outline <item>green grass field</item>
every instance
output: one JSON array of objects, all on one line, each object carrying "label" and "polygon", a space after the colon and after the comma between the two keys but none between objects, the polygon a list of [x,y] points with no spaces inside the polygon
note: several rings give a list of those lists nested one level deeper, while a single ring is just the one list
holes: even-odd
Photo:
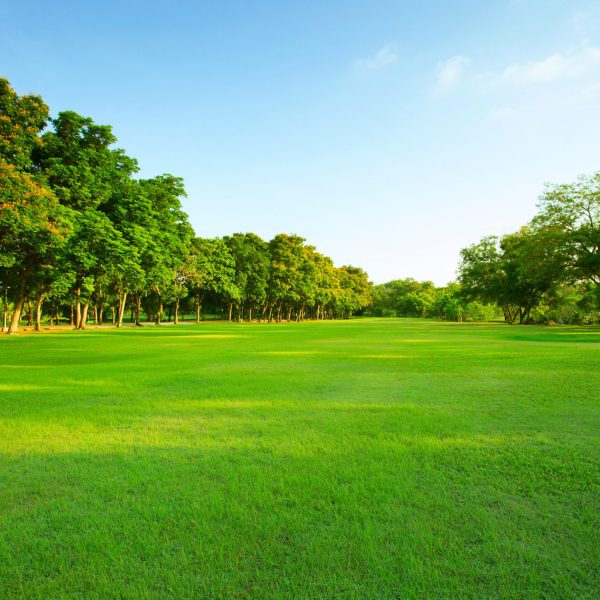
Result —
[{"label": "green grass field", "polygon": [[600,590],[600,328],[511,327],[400,320],[355,320],[338,322],[269,325],[216,323],[0,337],[0,598],[34,598],[598,598]]}]

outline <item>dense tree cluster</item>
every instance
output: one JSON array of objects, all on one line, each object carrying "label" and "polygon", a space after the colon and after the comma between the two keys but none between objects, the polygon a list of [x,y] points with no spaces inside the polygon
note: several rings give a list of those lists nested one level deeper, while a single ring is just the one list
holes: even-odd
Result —
[{"label": "dense tree cluster", "polygon": [[431,318],[460,322],[473,320],[484,321],[498,319],[499,309],[495,303],[483,303],[477,300],[471,300],[466,297],[461,286],[457,282],[452,282],[443,287],[437,287],[430,281],[421,282],[410,278],[402,280],[396,280],[374,287],[372,304],[365,313],[373,316]]},{"label": "dense tree cluster", "polygon": [[374,287],[373,304],[365,313],[376,316],[425,317],[458,321],[503,319],[508,323],[594,323],[600,321],[600,172],[588,177],[582,177],[574,184],[548,185],[539,202],[539,211],[531,223],[514,233],[502,237],[488,236],[460,252],[459,281],[437,289],[431,281],[420,282],[410,279],[392,281]]},{"label": "dense tree cluster", "polygon": [[48,108],[38,95],[17,95],[6,79],[0,79],[0,284],[3,295],[3,331],[16,332],[24,311],[38,330],[43,317],[51,323],[65,319],[80,330],[92,319],[97,324],[109,320],[121,327],[126,313],[138,325],[143,315],[159,324],[167,313],[177,324],[182,309],[193,310],[198,321],[206,303],[230,319],[299,320],[306,318],[345,318],[370,303],[372,289],[365,272],[356,267],[335,267],[332,261],[296,235],[279,234],[268,243],[250,232],[210,240],[196,237],[180,204],[185,194],[182,179],[166,174],[149,179],[136,179],[137,161],[114,147],[116,140],[109,126],[102,126],[71,111],[62,112],[54,119],[49,118]]},{"label": "dense tree cluster", "polygon": [[50,120],[47,106],[38,95],[17,95],[6,79],[0,79],[0,286],[2,290],[3,331],[15,332],[24,316],[38,330],[44,317],[51,324],[65,321],[82,330],[90,320],[96,324],[109,321],[120,327],[126,318],[139,325],[143,318],[159,324],[164,317],[177,323],[187,311],[197,322],[208,312],[232,320],[289,320],[346,318],[358,312],[375,316],[427,317],[459,321],[504,318],[507,323],[550,322],[590,323],[600,321],[600,172],[571,184],[548,186],[540,199],[538,215],[526,226],[504,237],[489,236],[461,251],[458,282],[437,289],[430,281],[398,280],[372,287],[364,270],[350,266],[338,267],[297,235],[279,234],[267,242],[251,232],[211,239],[197,238],[180,203],[185,194],[182,179],[167,174],[148,179],[137,179],[138,163],[118,148],[111,129],[69,110]]},{"label": "dense tree cluster", "polygon": [[497,304],[502,310],[506,323],[551,322],[592,323],[600,320],[600,172],[590,176],[583,176],[574,184],[548,185],[540,198],[538,213],[530,223],[516,232],[499,238],[492,236],[483,238],[480,242],[462,250],[459,277],[465,297]]}]

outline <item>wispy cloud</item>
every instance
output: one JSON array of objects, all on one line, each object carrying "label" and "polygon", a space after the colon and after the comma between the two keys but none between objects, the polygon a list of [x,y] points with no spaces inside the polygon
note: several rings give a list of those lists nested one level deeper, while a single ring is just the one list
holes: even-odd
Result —
[{"label": "wispy cloud", "polygon": [[447,91],[462,82],[468,83],[471,89],[485,92],[498,91],[501,87],[506,90],[522,88],[548,88],[553,89],[568,82],[572,85],[587,87],[591,83],[600,83],[600,47],[585,44],[566,52],[556,52],[538,60],[510,64],[496,71],[478,72],[466,72],[471,61],[461,54],[438,63],[434,91],[438,95]]},{"label": "wispy cloud", "polygon": [[458,84],[470,62],[468,58],[462,55],[457,55],[447,60],[439,62],[437,69],[436,90],[439,92],[443,92],[448,90]]},{"label": "wispy cloud", "polygon": [[593,30],[597,25],[600,14],[597,8],[596,9],[586,10],[581,10],[574,13],[573,14],[570,19],[570,23],[577,34],[584,35]]},{"label": "wispy cloud", "polygon": [[385,68],[398,61],[398,55],[394,44],[388,44],[380,49],[377,53],[370,57],[358,59],[354,63],[356,68],[362,70],[376,70]]},{"label": "wispy cloud", "polygon": [[569,54],[555,53],[538,61],[523,63],[518,63],[507,66],[500,75],[495,77],[496,82],[518,85],[534,85],[555,83],[567,79],[574,79],[587,74],[600,67],[600,48],[589,46]]}]

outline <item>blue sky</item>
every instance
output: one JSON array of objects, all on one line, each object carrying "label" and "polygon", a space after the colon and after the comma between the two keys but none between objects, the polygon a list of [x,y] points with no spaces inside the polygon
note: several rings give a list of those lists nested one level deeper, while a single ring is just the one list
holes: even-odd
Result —
[{"label": "blue sky", "polygon": [[209,237],[250,230],[268,239],[278,232],[298,233],[340,264],[354,264],[365,268],[376,283],[410,276],[443,284],[454,278],[460,249],[486,235],[512,232],[531,218],[545,181],[565,182],[600,169],[600,2],[586,0],[386,1],[245,1],[45,2],[0,0],[0,71],[20,93],[42,94],[53,112],[76,110],[102,124],[111,124],[122,148],[139,160],[143,178],[167,172],[184,177],[188,196],[184,204],[198,236]]}]

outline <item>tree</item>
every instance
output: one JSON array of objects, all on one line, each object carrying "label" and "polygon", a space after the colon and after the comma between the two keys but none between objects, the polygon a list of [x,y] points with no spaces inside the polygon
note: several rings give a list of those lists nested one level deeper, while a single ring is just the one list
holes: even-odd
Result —
[{"label": "tree", "polygon": [[279,322],[285,309],[287,313],[286,318],[290,321],[293,308],[300,300],[300,283],[302,276],[301,268],[304,261],[304,251],[303,247],[304,239],[296,235],[278,234],[269,243],[269,249],[271,257],[271,268],[269,284],[269,292],[270,308],[269,321],[272,317],[272,310],[276,309],[276,318]]},{"label": "tree", "polygon": [[359,268],[352,266],[343,266],[337,270],[340,282],[341,293],[336,303],[336,309],[340,311],[342,318],[349,318],[354,312],[366,307],[372,302],[372,286],[368,280],[368,274]]},{"label": "tree", "polygon": [[596,284],[600,283],[600,171],[590,176],[582,176],[574,184],[548,185],[538,204],[539,212],[533,220],[532,225],[544,246],[553,248],[554,254],[562,269],[562,280],[570,283],[587,280]]},{"label": "tree", "polygon": [[[85,329],[90,304],[94,296],[100,294],[102,285],[106,286],[110,281],[116,281],[122,290],[128,281],[139,272],[136,249],[131,247],[105,214],[93,209],[76,212],[75,227],[67,246],[67,261],[74,274],[74,291],[76,306],[76,329]],[[120,305],[118,326],[121,326],[124,305]]]},{"label": "tree", "polygon": [[266,301],[269,282],[270,264],[269,247],[266,242],[254,233],[235,233],[231,236],[225,236],[224,241],[228,248],[234,261],[234,283],[239,293],[238,308],[238,317],[240,321],[244,318],[245,311],[250,322],[253,314],[264,308]]},{"label": "tree", "polygon": [[433,297],[428,294],[421,292],[410,292],[401,297],[397,305],[397,311],[399,315],[409,317],[420,317],[422,318],[428,316],[428,313],[434,302]]},{"label": "tree", "polygon": [[0,78],[0,160],[20,171],[31,172],[32,164],[32,151],[41,144],[39,135],[46,125],[48,118],[48,107],[38,95],[24,95],[19,97],[5,78]]},{"label": "tree", "polygon": [[182,210],[180,198],[186,196],[182,179],[166,174],[150,179],[139,180],[140,191],[145,197],[147,231],[151,235],[141,257],[146,276],[147,290],[155,295],[156,305],[156,325],[160,324],[163,308],[163,295],[172,285],[183,268],[190,241],[193,236],[193,231],[189,223],[186,213]]},{"label": "tree", "polygon": [[223,297],[231,297],[236,295],[234,279],[235,275],[235,261],[226,243],[220,238],[207,239],[195,237],[191,240],[189,252],[184,268],[185,276],[193,295],[196,313],[196,322],[200,322],[203,301],[207,293],[213,293]]},{"label": "tree", "polygon": [[461,250],[461,262],[459,266],[460,280],[467,298],[496,303],[501,306],[507,323],[512,324],[518,318],[521,323],[527,323],[531,311],[559,278],[559,268],[553,248],[543,244],[543,239],[529,229],[525,227],[518,232],[505,236],[501,239],[492,236],[483,238],[480,243]]},{"label": "tree", "polygon": [[3,274],[3,286],[14,303],[13,317],[8,332],[13,333],[17,331],[21,313],[26,297],[34,292],[44,272],[53,262],[58,247],[64,243],[70,227],[68,216],[48,189],[39,185],[27,174],[18,172],[15,167],[0,161],[0,264]]},{"label": "tree", "polygon": [[315,273],[315,283],[316,287],[314,300],[315,310],[315,317],[317,320],[327,318],[334,306],[336,298],[336,292],[340,287],[340,279],[337,271],[331,258],[317,252],[313,252],[312,257]]}]

